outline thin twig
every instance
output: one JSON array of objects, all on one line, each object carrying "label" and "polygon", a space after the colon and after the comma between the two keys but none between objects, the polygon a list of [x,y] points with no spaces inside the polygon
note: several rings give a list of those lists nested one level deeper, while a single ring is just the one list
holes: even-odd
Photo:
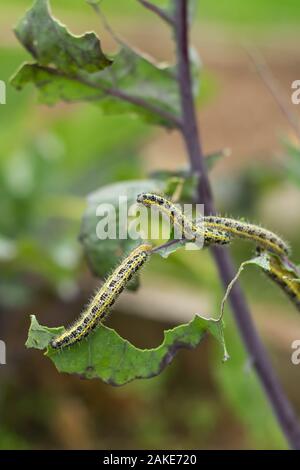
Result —
[{"label": "thin twig", "polygon": [[[90,5],[100,19],[102,24],[106,31],[110,34],[113,39],[121,48],[121,49],[130,51],[134,54],[143,59],[147,61],[156,67],[160,66],[155,59],[148,53],[139,49],[139,48],[131,44],[125,39],[116,33],[110,25],[102,8],[98,4],[90,3]],[[176,75],[170,68],[169,70],[165,69],[165,73],[169,74],[170,78],[176,79]]]},{"label": "thin twig", "polygon": [[157,15],[164,21],[173,26],[174,25],[174,21],[172,17],[164,10],[157,6],[151,3],[150,1],[146,0],[139,0],[137,1],[147,9],[151,11]]},{"label": "thin twig", "polygon": [[252,47],[244,45],[244,48],[255,67],[257,72],[270,92],[280,109],[283,114],[287,119],[290,125],[294,130],[299,141],[300,141],[300,125],[299,120],[295,114],[288,108],[286,101],[280,89],[276,79],[262,54],[257,50]]},{"label": "thin twig", "polygon": [[170,240],[163,244],[156,247],[151,250],[151,253],[159,253],[160,251],[170,247],[176,244],[181,242],[183,245],[184,241],[185,240],[176,239],[172,239],[174,240]]},{"label": "thin twig", "polygon": [[[283,390],[273,369],[264,346],[257,332],[244,296],[239,284],[237,282],[233,287],[230,294],[230,300],[234,316],[245,345],[251,360],[284,434],[290,446],[295,449],[300,449],[300,427],[294,412]],[[175,0],[176,4],[175,23],[175,37],[177,49],[178,67],[178,76],[181,99],[183,128],[182,132],[189,156],[192,170],[201,175],[197,201],[205,204],[205,209],[210,213],[215,213],[210,185],[204,160],[196,118],[195,106],[192,94],[192,85],[189,58],[188,0]],[[226,249],[219,247],[213,247],[212,252],[218,268],[220,276],[226,289],[235,276],[235,272],[232,262]]]},{"label": "thin twig", "polygon": [[125,39],[124,39],[113,30],[108,21],[102,9],[99,4],[91,3],[89,3],[92,8],[100,19],[105,29],[110,35],[117,44],[123,48],[131,48],[129,44],[127,43]]}]

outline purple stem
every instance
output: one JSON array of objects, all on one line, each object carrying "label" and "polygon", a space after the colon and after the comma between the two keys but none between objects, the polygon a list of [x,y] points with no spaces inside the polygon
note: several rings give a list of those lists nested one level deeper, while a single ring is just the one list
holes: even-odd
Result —
[{"label": "purple stem", "polygon": [[[178,78],[180,90],[183,126],[181,130],[189,157],[192,171],[200,176],[198,188],[197,202],[204,203],[206,213],[211,214],[215,213],[213,199],[202,151],[192,90],[192,82],[189,57],[189,33],[188,10],[188,0],[175,0],[175,38],[177,50],[178,68]],[[291,448],[300,450],[300,427],[296,416],[280,384],[270,361],[266,350],[257,332],[244,295],[237,282],[229,295],[234,317],[254,368],[269,400],[283,432]],[[221,279],[226,287],[235,275],[235,270],[227,250],[220,247],[213,247],[212,251]]]}]

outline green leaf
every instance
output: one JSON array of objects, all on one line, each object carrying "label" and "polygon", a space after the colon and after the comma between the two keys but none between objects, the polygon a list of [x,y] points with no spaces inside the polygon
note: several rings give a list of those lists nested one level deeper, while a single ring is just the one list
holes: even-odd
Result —
[{"label": "green leaf", "polygon": [[62,100],[68,102],[91,101],[98,105],[104,113],[126,113],[138,115],[148,122],[172,128],[177,126],[180,115],[180,103],[177,80],[173,69],[161,64],[156,64],[147,57],[125,46],[112,60],[107,58],[102,51],[99,40],[94,33],[89,33],[84,36],[78,37],[71,35],[66,28],[50,16],[47,0],[37,0],[35,4],[20,23],[16,30],[16,34],[21,42],[33,56],[36,62],[24,64],[11,80],[12,85],[20,90],[27,84],[34,84],[39,90],[40,101],[50,106]]},{"label": "green leaf", "polygon": [[22,90],[26,84],[32,83],[40,90],[39,101],[42,103],[49,105],[53,105],[61,100],[66,102],[91,101],[97,100],[104,97],[104,93],[86,84],[81,82],[75,76],[68,76],[60,73],[58,70],[45,67],[35,64],[25,63],[12,79],[11,84],[18,90]]},{"label": "green leaf", "polygon": [[300,148],[293,143],[289,141],[284,141],[285,146],[287,150],[287,154],[286,157],[283,161],[283,165],[286,170],[287,176],[290,180],[299,186],[300,184]]},{"label": "green leaf", "polygon": [[[77,374],[86,379],[98,378],[109,384],[117,386],[123,385],[135,379],[141,379],[150,378],[160,374],[172,361],[178,350],[183,348],[188,349],[196,348],[208,332],[212,334],[222,346],[224,353],[224,359],[228,358],[225,346],[222,323],[212,319],[206,319],[196,315],[190,323],[181,325],[164,332],[164,342],[156,348],[143,350],[136,347],[126,340],[120,337],[114,330],[102,325],[85,340],[67,349],[60,351],[56,351],[49,347],[45,353],[52,361],[59,372]],[[28,347],[44,350],[46,337],[50,339],[57,334],[57,329],[52,329],[39,325],[36,319],[33,315],[27,343]]]},{"label": "green leaf", "polygon": [[30,333],[26,342],[25,345],[27,348],[31,348],[43,350],[46,349],[50,341],[56,336],[60,334],[64,331],[64,327],[50,328],[39,325],[38,321],[34,315],[31,315],[31,322],[29,331]]},{"label": "green leaf", "polygon": [[243,262],[240,266],[236,274],[232,280],[228,285],[224,296],[221,305],[221,313],[220,318],[224,317],[223,316],[225,305],[232,289],[239,278],[242,272],[247,265],[249,265],[253,264],[258,266],[264,270],[265,271],[269,271],[270,269],[270,257],[269,253],[265,252],[262,252],[259,256]]},{"label": "green leaf", "polygon": [[[87,207],[83,217],[81,229],[79,237],[92,270],[94,274],[100,277],[104,277],[119,261],[120,257],[129,252],[139,243],[141,243],[141,237],[137,240],[133,240],[129,237],[128,230],[129,226],[124,225],[124,221],[127,225],[127,216],[120,218],[120,211],[126,213],[129,207],[136,203],[137,195],[145,191],[161,192],[164,187],[164,183],[157,180],[148,180],[130,181],[112,184],[104,187],[89,195],[87,201]],[[114,208],[116,217],[116,238],[101,240],[97,234],[97,226],[100,219],[97,215],[97,207],[105,204],[109,204]],[[119,238],[120,231],[123,232],[124,238]],[[113,213],[109,215],[113,218]]]},{"label": "green leaf", "polygon": [[205,157],[205,161],[206,167],[208,171],[211,171],[219,161],[222,158],[229,156],[231,152],[230,149],[224,148],[226,149],[219,150],[221,151],[214,152],[210,154]]},{"label": "green leaf", "polygon": [[161,257],[166,259],[167,258],[173,253],[184,246],[186,243],[186,241],[184,240],[180,240],[175,242],[175,239],[173,244],[172,241],[171,241],[162,246],[157,252]]},{"label": "green leaf", "polygon": [[176,202],[191,202],[195,200],[197,190],[198,180],[198,176],[191,174],[190,169],[184,169],[176,171],[162,170],[156,171],[151,174],[151,177],[159,180],[165,182],[165,188],[164,192],[167,196],[171,197],[178,192],[179,197]]},{"label": "green leaf", "polygon": [[80,69],[92,72],[101,70],[111,65],[112,61],[103,54],[100,42],[95,33],[88,33],[82,36],[74,36],[60,23],[51,16],[48,0],[37,0],[32,8],[26,14],[15,29],[15,33],[18,39],[36,60],[39,65],[44,66],[52,65],[62,72],[73,74]]},{"label": "green leaf", "polygon": [[[91,269],[94,274],[102,278],[118,263],[120,257],[131,251],[135,246],[143,241],[141,237],[137,240],[132,240],[128,234],[129,223],[126,229],[124,222],[128,223],[127,219],[120,218],[120,212],[127,212],[128,208],[136,203],[137,195],[143,192],[163,193],[172,196],[178,188],[180,191],[180,199],[186,201],[192,201],[195,190],[197,178],[188,174],[188,172],[183,171],[176,174],[183,175],[177,177],[175,173],[166,172],[156,173],[156,177],[148,180],[130,181],[112,184],[102,188],[88,196],[87,200],[88,204],[83,216],[81,229],[79,238],[84,248],[85,253]],[[97,225],[100,219],[97,215],[97,208],[103,204],[109,204],[115,209],[116,223],[116,238],[99,239],[97,232]],[[172,243],[173,234],[170,234],[170,245],[166,244],[156,253],[165,258],[184,246],[186,241],[181,240],[176,243]],[[127,287],[132,290],[136,290],[139,284],[137,275]],[[119,238],[120,233],[126,234],[125,238]],[[122,197],[121,204],[118,203]],[[113,212],[110,216],[114,218]]]},{"label": "green leaf", "polygon": [[267,252],[262,252],[259,256],[241,263],[236,275],[235,276],[228,286],[221,305],[221,319],[223,315],[225,304],[232,289],[242,272],[247,265],[254,264],[258,266],[273,280],[286,292],[290,298],[290,299],[296,306],[299,310],[300,287],[296,289],[297,293],[292,295],[287,293],[284,285],[282,285],[282,280],[287,280],[300,285],[299,272],[299,267],[295,265],[292,261],[285,257],[282,258],[276,255],[271,254]]}]

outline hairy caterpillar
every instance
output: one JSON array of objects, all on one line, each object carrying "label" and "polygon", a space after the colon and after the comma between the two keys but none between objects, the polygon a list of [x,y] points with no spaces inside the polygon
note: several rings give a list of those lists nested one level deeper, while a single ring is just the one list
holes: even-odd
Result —
[{"label": "hairy caterpillar", "polygon": [[203,217],[204,227],[200,227],[197,223],[190,220],[186,217],[178,207],[164,197],[151,193],[144,193],[138,196],[137,201],[148,207],[155,206],[169,217],[173,224],[178,226],[184,233],[192,237],[203,236],[205,244],[210,244],[214,243],[225,244],[230,242],[232,235],[249,240],[254,241],[256,245],[266,250],[281,256],[289,254],[290,250],[287,244],[278,236],[272,232],[261,227],[255,225],[229,218],[214,216],[207,216]]},{"label": "hairy caterpillar", "polygon": [[232,234],[242,238],[254,241],[256,245],[268,251],[272,252],[281,256],[289,254],[290,250],[287,244],[278,236],[270,231],[258,226],[229,218],[214,216],[204,216],[204,226],[208,228],[215,228],[226,233]]},{"label": "hairy caterpillar", "polygon": [[276,282],[287,295],[297,308],[300,311],[300,283],[297,275],[285,268],[281,261],[276,257],[273,256],[269,258],[269,269],[264,269],[264,272],[275,282]]},{"label": "hairy caterpillar", "polygon": [[219,228],[201,227],[185,216],[179,207],[164,197],[153,193],[142,193],[137,198],[137,202],[142,204],[147,207],[156,207],[169,218],[173,225],[179,229],[181,234],[183,234],[185,238],[192,240],[199,238],[204,239],[204,245],[217,244],[223,245],[231,242],[231,237],[227,234],[217,229]]},{"label": "hairy caterpillar", "polygon": [[151,252],[152,246],[148,244],[142,244],[136,248],[127,256],[106,281],[101,288],[96,294],[86,309],[75,323],[64,331],[64,332],[53,339],[49,344],[55,349],[61,349],[72,345],[88,335],[106,316],[109,310],[132,277],[145,263]]}]

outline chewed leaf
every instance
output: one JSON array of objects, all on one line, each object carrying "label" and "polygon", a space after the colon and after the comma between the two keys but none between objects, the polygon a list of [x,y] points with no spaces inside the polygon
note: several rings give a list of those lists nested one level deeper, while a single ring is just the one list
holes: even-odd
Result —
[{"label": "chewed leaf", "polygon": [[40,90],[39,101],[47,105],[53,105],[60,101],[70,102],[68,103],[83,101],[96,101],[104,96],[103,92],[77,80],[75,77],[63,74],[58,70],[32,63],[25,63],[19,70],[12,79],[11,84],[18,90],[22,90],[26,84],[33,84]]},{"label": "chewed leaf", "polygon": [[65,327],[51,328],[46,327],[39,325],[35,315],[31,315],[30,333],[27,340],[25,344],[27,348],[33,348],[43,350],[47,347],[49,343],[54,337],[63,332],[64,328]]},{"label": "chewed leaf", "polygon": [[244,266],[252,264],[254,264],[262,268],[263,269],[268,271],[270,268],[270,254],[266,252],[263,252],[262,254],[256,257],[246,261],[243,263],[241,264]]},{"label": "chewed leaf", "polygon": [[221,314],[220,318],[222,318],[224,310],[225,304],[232,289],[246,265],[254,264],[260,267],[264,273],[281,288],[290,299],[299,311],[300,309],[300,287],[299,268],[291,261],[286,257],[282,257],[266,252],[262,252],[260,256],[254,258],[246,261],[241,264],[235,276],[229,284],[226,290],[226,292],[221,305]]},{"label": "chewed leaf", "polygon": [[241,264],[236,274],[232,280],[227,287],[226,291],[221,304],[221,313],[220,318],[224,317],[223,316],[225,305],[232,289],[234,285],[237,281],[245,267],[248,265],[253,264],[258,266],[264,270],[265,271],[269,271],[270,269],[270,255],[266,252],[262,252],[262,254],[256,257],[246,261],[242,263]]},{"label": "chewed leaf", "polygon": [[53,17],[50,12],[48,0],[36,0],[34,6],[27,12],[25,16],[19,23],[15,30],[16,35],[19,40],[37,61],[42,66],[46,66],[50,65],[54,66],[59,70],[68,73],[73,73],[80,69],[90,72],[98,71],[111,65],[112,61],[107,57],[103,53],[100,42],[95,33],[88,33],[82,36],[75,36],[70,33],[65,26],[55,19]]},{"label": "chewed leaf", "polygon": [[[47,357],[53,362],[59,372],[77,374],[86,379],[98,378],[109,384],[117,386],[123,385],[133,380],[150,378],[160,374],[172,361],[178,350],[184,348],[189,349],[196,348],[209,331],[222,346],[224,353],[224,359],[228,358],[224,340],[222,323],[216,320],[204,318],[196,315],[190,323],[181,325],[164,332],[164,342],[156,348],[150,349],[139,349],[126,340],[122,338],[113,330],[103,325],[99,326],[97,330],[86,339],[67,349],[56,351],[49,346],[46,352]],[[50,340],[64,328],[49,328],[39,325],[35,317],[33,316],[26,346],[38,349],[45,349]]]},{"label": "chewed leaf", "polygon": [[178,127],[180,118],[180,100],[174,67],[169,67],[164,64],[158,64],[148,57],[126,46],[112,58],[108,58],[102,51],[99,38],[93,33],[88,33],[80,37],[72,35],[64,26],[50,15],[49,0],[36,0],[35,4],[18,25],[15,32],[22,45],[31,53],[35,63],[25,63],[11,80],[12,85],[19,90],[23,89],[27,84],[33,84],[38,88],[40,101],[45,104],[52,105],[60,101],[71,102],[86,101],[95,103],[105,114],[116,114],[125,113],[142,117],[145,121],[171,128]]}]

